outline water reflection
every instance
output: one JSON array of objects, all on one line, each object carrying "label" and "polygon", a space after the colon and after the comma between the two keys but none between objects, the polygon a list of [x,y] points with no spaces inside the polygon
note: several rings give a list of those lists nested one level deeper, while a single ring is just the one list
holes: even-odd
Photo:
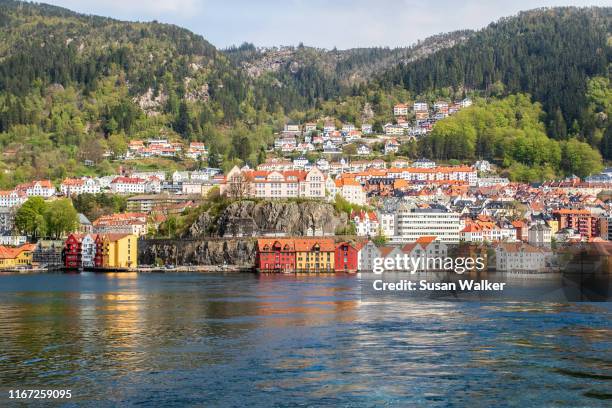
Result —
[{"label": "water reflection", "polygon": [[497,405],[500,400],[511,406],[603,406],[611,396],[612,348],[611,308],[609,303],[577,304],[554,303],[419,301],[397,298],[361,298],[358,278],[347,276],[320,277],[308,276],[83,274],[79,275],[13,275],[0,277],[0,383],[3,389],[44,387],[71,388],[80,406],[150,405],[163,406],[203,405],[207,406],[280,405],[327,405],[372,406],[387,405],[464,406]]}]

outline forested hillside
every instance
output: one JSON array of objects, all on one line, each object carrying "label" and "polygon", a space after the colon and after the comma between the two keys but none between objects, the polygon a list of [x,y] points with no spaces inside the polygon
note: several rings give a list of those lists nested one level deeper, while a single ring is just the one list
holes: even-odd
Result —
[{"label": "forested hillside", "polygon": [[[101,17],[81,15],[59,7],[2,0],[0,4],[0,145],[4,152],[0,162],[0,168],[15,170],[11,175],[0,176],[0,184],[14,183],[36,177],[58,178],[67,173],[107,172],[109,162],[103,159],[103,153],[108,150],[121,154],[127,140],[134,137],[159,136],[160,132],[169,136],[197,140],[220,140],[217,129],[237,123],[242,114],[241,103],[247,98],[248,82],[226,57],[201,37],[177,26],[155,23],[129,23]],[[84,158],[93,161],[97,166],[89,169],[81,168]]]},{"label": "forested hillside", "polygon": [[612,8],[555,8],[534,10],[520,13],[517,17],[504,18],[471,36],[467,41],[409,64],[400,64],[380,77],[379,84],[383,89],[399,85],[417,94],[446,87],[461,88],[486,95],[501,96],[521,92],[530,94],[534,100],[540,102],[546,114],[547,130],[552,138],[562,140],[574,135],[600,148],[602,135],[601,126],[589,103],[588,90],[589,79],[596,76],[608,77],[612,53],[611,40]]},{"label": "forested hillside", "polygon": [[280,104],[287,110],[313,108],[318,102],[343,95],[353,95],[363,93],[364,87],[370,79],[399,63],[406,64],[426,57],[442,49],[451,47],[467,40],[474,33],[468,29],[429,37],[410,47],[390,48],[377,47],[340,50],[327,50],[304,46],[290,47],[256,48],[253,44],[245,43],[238,47],[234,47],[224,50],[225,54],[252,79],[259,96],[269,105]]},{"label": "forested hillside", "polygon": [[[208,163],[173,160],[144,160],[127,164],[144,168],[162,167],[168,169],[206,165],[227,167],[244,163],[255,165],[263,160],[276,132],[288,121],[322,121],[328,117],[358,125],[367,120],[379,133],[386,122],[394,121],[393,104],[424,100],[432,103],[437,98],[453,100],[469,95],[480,99],[478,110],[491,110],[495,116],[497,99],[520,93],[530,94],[532,100],[519,104],[538,103],[537,134],[525,130],[527,138],[580,141],[599,149],[606,159],[612,159],[612,135],[609,118],[612,96],[609,77],[611,8],[566,8],[529,11],[494,23],[479,32],[463,31],[432,37],[412,47],[395,49],[375,48],[327,51],[303,46],[263,50],[248,44],[221,52],[200,36],[176,26],[154,22],[136,23],[79,14],[56,6],[0,0],[0,189],[36,178],[50,178],[56,181],[68,175],[102,175],[116,172],[121,163],[114,160],[126,151],[128,140],[161,137],[185,141],[204,141],[210,151]],[[436,140],[448,125],[441,121],[432,135],[402,151],[408,154],[430,154],[436,158],[466,160],[487,156],[510,168],[516,162],[528,167],[536,163],[504,151],[509,145],[496,139],[494,151],[441,149]],[[571,172],[574,167],[562,161],[546,160],[547,170],[528,174],[513,166],[516,177],[528,179]],[[452,132],[453,142],[471,144],[464,127]],[[517,115],[530,107],[516,109]]]}]

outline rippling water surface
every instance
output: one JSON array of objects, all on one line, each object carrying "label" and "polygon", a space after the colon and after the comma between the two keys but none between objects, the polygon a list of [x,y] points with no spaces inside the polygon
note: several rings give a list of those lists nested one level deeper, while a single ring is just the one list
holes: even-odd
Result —
[{"label": "rippling water surface", "polygon": [[10,406],[7,389],[71,389],[73,397],[65,406],[280,406],[538,406],[610,406],[612,395],[612,307],[610,303],[490,303],[361,298],[357,277],[259,277],[252,275],[198,275],[83,274],[79,275],[0,275],[0,406]]}]

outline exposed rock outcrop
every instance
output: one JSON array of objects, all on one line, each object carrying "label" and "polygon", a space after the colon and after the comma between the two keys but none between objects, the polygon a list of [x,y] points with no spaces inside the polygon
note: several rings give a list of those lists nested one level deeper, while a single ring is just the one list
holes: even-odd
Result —
[{"label": "exposed rock outcrop", "polygon": [[202,213],[189,229],[188,238],[201,238],[209,236],[228,237],[253,236],[265,234],[282,234],[296,236],[333,235],[338,227],[343,227],[348,223],[346,214],[336,214],[334,207],[328,203],[313,201],[296,202],[292,201],[272,201],[258,202],[245,200],[231,203],[217,218],[208,212]]},{"label": "exposed rock outcrop", "polygon": [[139,242],[139,264],[144,265],[164,264],[187,265],[231,265],[247,267],[253,267],[255,257],[256,243],[254,239],[246,238],[244,239],[218,239],[196,240],[143,240]]}]

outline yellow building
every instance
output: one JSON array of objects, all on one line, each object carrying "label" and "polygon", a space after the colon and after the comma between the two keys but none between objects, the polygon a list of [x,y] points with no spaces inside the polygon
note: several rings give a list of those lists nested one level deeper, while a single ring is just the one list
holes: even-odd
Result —
[{"label": "yellow building", "polygon": [[551,235],[555,235],[559,230],[559,222],[556,220],[548,220],[547,222],[549,226],[551,229]]},{"label": "yellow building", "polygon": [[138,247],[138,237],[133,234],[105,234],[99,236],[96,241],[97,246],[96,261],[96,266],[101,266],[107,268],[132,268],[137,267]]},{"label": "yellow building", "polygon": [[17,248],[12,247],[0,246],[0,269],[10,269],[19,267],[28,266],[32,264],[32,253],[36,246],[33,244],[25,244]]},{"label": "yellow building", "polygon": [[323,238],[319,239],[295,239],[296,263],[296,270],[306,272],[333,272],[335,259],[335,245],[333,239],[329,238]]}]

